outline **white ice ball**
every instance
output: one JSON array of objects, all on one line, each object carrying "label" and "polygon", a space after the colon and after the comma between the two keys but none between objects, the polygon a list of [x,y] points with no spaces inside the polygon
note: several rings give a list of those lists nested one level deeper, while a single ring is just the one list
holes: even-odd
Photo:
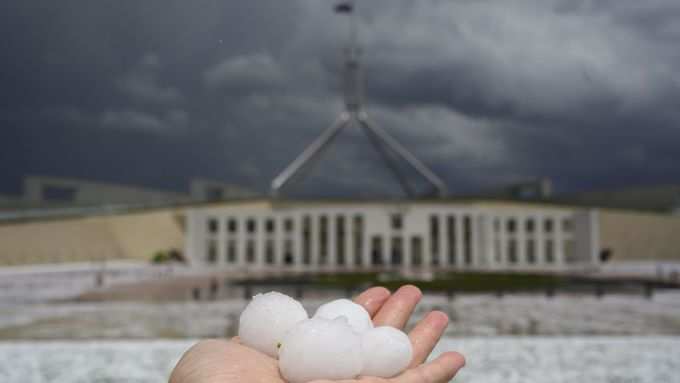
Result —
[{"label": "white ice ball", "polygon": [[403,332],[395,328],[387,326],[380,326],[369,330],[361,334],[362,350],[364,357],[364,364],[360,375],[387,378],[395,376],[405,370],[411,362],[413,355],[412,345],[407,335]]},{"label": "white ice ball", "polygon": [[364,307],[347,299],[338,299],[322,305],[318,308],[314,316],[315,318],[334,319],[341,317],[346,317],[350,326],[356,333],[361,333],[369,329],[373,328],[373,324],[369,314]]},{"label": "white ice ball", "polygon": [[358,334],[353,331],[345,318],[330,320],[319,318],[313,318],[296,324],[286,335],[279,350],[279,367],[282,375],[289,383],[303,383],[318,379],[338,380],[355,378],[361,371],[363,363],[363,356],[361,350],[361,340]]},{"label": "white ice ball", "polygon": [[276,292],[271,292],[264,294],[259,294],[254,297],[241,314],[239,324],[239,336],[242,343],[261,352],[273,357],[278,356],[278,347],[284,336],[294,325],[308,318],[308,314],[300,302],[286,295]]}]

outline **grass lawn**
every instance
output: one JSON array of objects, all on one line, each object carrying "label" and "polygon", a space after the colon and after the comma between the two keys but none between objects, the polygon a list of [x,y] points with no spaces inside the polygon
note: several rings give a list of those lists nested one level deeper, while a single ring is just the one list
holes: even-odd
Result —
[{"label": "grass lawn", "polygon": [[[393,289],[405,284],[414,284],[424,291],[476,292],[523,291],[554,289],[566,285],[568,281],[563,277],[554,275],[519,273],[462,272],[437,272],[431,280],[419,278],[404,277],[396,273],[358,272],[356,273],[322,274],[312,274],[301,276],[268,280],[266,284],[294,284],[311,285],[321,288],[353,289],[373,285],[380,285]],[[263,281],[242,281],[246,283],[261,284]]]},{"label": "grass lawn", "polygon": [[365,284],[373,285],[378,284],[393,289],[405,284],[413,284],[425,291],[458,291],[462,292],[512,290],[535,290],[556,287],[565,283],[560,277],[547,275],[470,272],[446,272],[436,274],[432,280],[406,278],[395,275],[391,278],[389,274],[366,273],[331,275],[321,275],[312,277],[310,282],[333,287],[350,287]]}]

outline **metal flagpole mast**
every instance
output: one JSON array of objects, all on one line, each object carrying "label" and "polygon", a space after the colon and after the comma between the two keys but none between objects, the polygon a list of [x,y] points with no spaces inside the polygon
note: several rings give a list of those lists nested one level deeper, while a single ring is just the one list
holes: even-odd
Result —
[{"label": "metal flagpole mast", "polygon": [[431,185],[437,192],[438,196],[443,197],[448,193],[445,183],[438,177],[431,170],[384,130],[369,120],[363,109],[363,82],[360,61],[361,51],[358,45],[357,26],[357,21],[354,9],[354,0],[337,3],[335,7],[335,13],[350,15],[350,29],[348,42],[344,50],[344,74],[343,83],[344,99],[346,111],[341,114],[337,121],[311,144],[271,182],[271,196],[278,197],[283,188],[294,180],[317,159],[330,145],[343,129],[354,126],[362,130],[379,153],[389,169],[395,176],[406,194],[410,197],[414,197],[414,192],[406,176],[400,170],[390,153],[403,160]]}]

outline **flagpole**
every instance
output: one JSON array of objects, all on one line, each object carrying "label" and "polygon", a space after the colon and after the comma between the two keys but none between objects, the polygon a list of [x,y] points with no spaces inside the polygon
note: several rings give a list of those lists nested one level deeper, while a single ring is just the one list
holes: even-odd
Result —
[{"label": "flagpole", "polygon": [[[352,9],[350,16],[351,17],[350,24],[350,49],[354,50],[358,50],[358,25],[354,2],[355,1],[350,1],[349,3]],[[357,52],[353,52],[356,54]]]},{"label": "flagpole", "polygon": [[354,0],[347,0],[339,3],[333,8],[337,14],[344,14],[350,17],[349,24],[350,29],[347,44],[344,50],[344,87],[344,98],[346,110],[341,115],[339,120],[308,147],[271,182],[271,196],[276,197],[280,196],[280,191],[310,167],[331,144],[342,130],[355,126],[366,134],[388,167],[394,174],[408,197],[415,197],[415,191],[405,175],[394,161],[398,159],[404,161],[435,189],[440,198],[448,194],[446,186],[427,166],[378,126],[368,121],[366,113],[363,109],[363,80],[361,62],[361,52],[358,41],[358,21],[354,6]]}]

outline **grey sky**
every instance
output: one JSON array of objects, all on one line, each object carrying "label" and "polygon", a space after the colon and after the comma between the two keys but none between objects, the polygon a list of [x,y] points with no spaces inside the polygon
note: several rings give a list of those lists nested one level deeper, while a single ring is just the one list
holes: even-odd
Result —
[{"label": "grey sky", "polygon": [[[22,174],[48,174],[183,190],[191,177],[215,178],[264,190],[271,178],[333,120],[342,107],[339,92],[340,48],[346,34],[346,21],[332,13],[332,1],[234,1],[126,0],[115,2],[67,0],[56,2],[10,0],[0,5],[0,26],[4,53],[0,68],[0,192],[17,192]],[[457,193],[537,176],[551,176],[562,191],[648,183],[677,183],[680,179],[680,48],[680,3],[672,0],[560,1],[496,0],[358,1],[360,33],[365,52],[369,114],[437,171]],[[351,131],[299,187],[314,193],[391,193],[396,185],[361,135]]]}]

